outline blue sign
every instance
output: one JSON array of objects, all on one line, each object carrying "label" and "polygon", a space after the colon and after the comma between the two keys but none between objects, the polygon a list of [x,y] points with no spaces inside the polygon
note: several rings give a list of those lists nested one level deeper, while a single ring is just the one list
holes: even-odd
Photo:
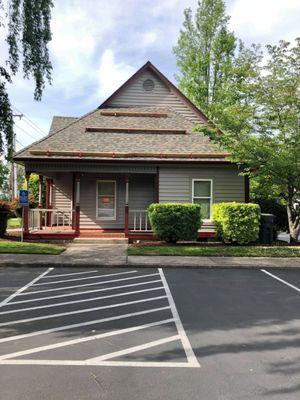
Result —
[{"label": "blue sign", "polygon": [[28,190],[20,190],[19,195],[19,202],[20,206],[24,206],[28,205]]}]

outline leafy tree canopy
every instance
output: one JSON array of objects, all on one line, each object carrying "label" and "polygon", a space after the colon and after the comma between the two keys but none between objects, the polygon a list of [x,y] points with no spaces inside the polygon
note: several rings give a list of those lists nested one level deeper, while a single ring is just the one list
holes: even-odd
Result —
[{"label": "leafy tree canopy", "polygon": [[7,84],[13,83],[13,77],[21,68],[26,79],[33,78],[35,83],[34,98],[40,101],[46,81],[51,82],[51,74],[52,66],[49,57],[49,51],[47,46],[51,38],[50,24],[51,12],[53,5],[52,0],[8,0],[8,10],[5,9],[3,0],[0,0],[0,27],[8,30],[6,41],[8,46],[8,60],[0,60],[0,102],[0,155],[6,153],[6,158],[11,159],[13,150],[13,114],[7,90]]}]

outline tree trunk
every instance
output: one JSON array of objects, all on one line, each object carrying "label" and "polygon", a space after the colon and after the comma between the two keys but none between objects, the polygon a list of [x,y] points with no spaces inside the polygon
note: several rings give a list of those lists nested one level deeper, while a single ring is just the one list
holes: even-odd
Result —
[{"label": "tree trunk", "polygon": [[287,211],[289,227],[290,237],[290,244],[297,244],[300,231],[300,215],[298,215],[297,211],[294,206],[292,201],[287,203]]}]

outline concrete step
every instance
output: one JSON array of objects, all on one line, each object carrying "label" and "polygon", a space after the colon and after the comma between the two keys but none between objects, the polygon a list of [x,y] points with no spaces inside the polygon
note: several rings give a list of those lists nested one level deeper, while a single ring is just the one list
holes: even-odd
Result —
[{"label": "concrete step", "polygon": [[110,237],[106,238],[100,237],[91,238],[85,237],[77,237],[79,238],[74,238],[73,242],[71,243],[80,245],[85,244],[101,245],[114,244],[124,244],[124,245],[128,243],[128,239],[126,238],[120,238]]}]

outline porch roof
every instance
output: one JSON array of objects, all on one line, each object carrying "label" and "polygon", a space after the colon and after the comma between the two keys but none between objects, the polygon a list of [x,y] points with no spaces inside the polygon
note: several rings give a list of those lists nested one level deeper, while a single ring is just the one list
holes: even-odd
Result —
[{"label": "porch roof", "polygon": [[[63,159],[70,160],[103,160],[150,161],[157,162],[163,159],[171,161],[197,161],[224,162],[228,154],[222,151],[210,142],[209,138],[201,133],[193,132],[194,124],[182,115],[169,108],[153,107],[132,107],[128,108],[116,108],[98,109],[78,119],[72,118],[68,121],[64,119],[62,128],[57,120],[48,136],[41,140],[32,144],[15,155],[15,161],[25,161],[38,159],[53,160]],[[53,131],[56,124],[57,130]]]}]

